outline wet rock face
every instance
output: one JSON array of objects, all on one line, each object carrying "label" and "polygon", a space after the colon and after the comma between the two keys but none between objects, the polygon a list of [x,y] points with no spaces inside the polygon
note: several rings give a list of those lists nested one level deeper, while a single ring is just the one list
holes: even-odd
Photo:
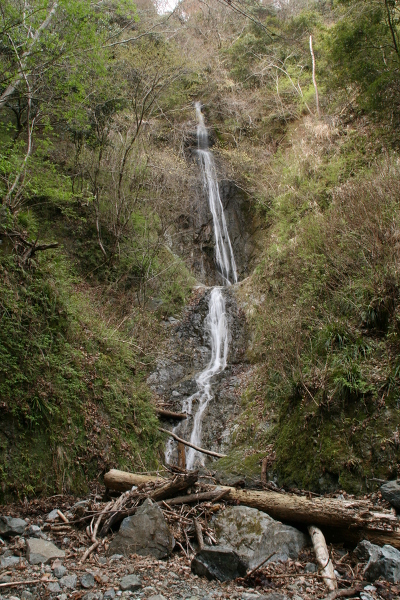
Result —
[{"label": "wet rock face", "polygon": [[243,506],[228,507],[228,508],[216,516],[214,523],[218,542],[236,551],[249,568],[253,568],[270,556],[270,562],[275,562],[279,560],[296,559],[300,551],[308,542],[307,536],[293,527],[285,525],[256,509]]},{"label": "wet rock face", "polygon": [[[210,361],[211,353],[209,334],[205,327],[205,320],[208,315],[210,290],[205,288],[197,289],[197,297],[186,310],[181,320],[170,327],[171,334],[165,354],[160,356],[157,369],[147,380],[150,386],[171,409],[178,412],[182,410],[183,401],[197,391],[195,376],[205,368]],[[229,332],[229,351],[227,368],[213,379],[212,391],[214,396],[205,410],[202,429],[202,446],[215,451],[225,451],[229,444],[233,418],[240,410],[240,387],[242,378],[249,368],[244,362],[246,323],[244,314],[237,305],[233,288],[225,288],[224,293]],[[190,417],[181,423],[178,434],[188,440],[193,424],[193,417]],[[193,415],[197,408],[196,399],[193,403]],[[177,423],[172,421],[168,423],[171,429]]]},{"label": "wet rock face", "polygon": [[[225,217],[236,262],[239,281],[247,276],[251,270],[259,250],[257,240],[258,226],[249,208],[249,202],[246,194],[231,181],[223,180],[219,182],[219,191],[224,210]],[[212,217],[202,184],[200,181],[193,207],[193,213],[188,222],[189,227],[193,232],[193,243],[196,249],[191,260],[193,269],[199,280],[209,285],[219,285],[224,284],[216,272],[214,256],[214,246],[215,246]]]}]

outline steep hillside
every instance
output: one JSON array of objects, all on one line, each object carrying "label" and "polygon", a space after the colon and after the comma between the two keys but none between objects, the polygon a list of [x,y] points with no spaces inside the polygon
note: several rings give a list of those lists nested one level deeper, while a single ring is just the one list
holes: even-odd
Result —
[{"label": "steep hillside", "polygon": [[32,0],[22,18],[18,1],[8,0],[1,15],[0,80],[0,267],[1,271],[0,320],[0,468],[3,497],[82,489],[112,465],[145,471],[162,465],[164,440],[158,432],[154,408],[157,398],[146,382],[156,367],[159,350],[168,346],[169,317],[179,318],[196,282],[213,283],[213,237],[209,213],[199,203],[202,196],[196,153],[194,101],[202,101],[218,172],[221,192],[234,240],[242,282],[235,288],[236,300],[247,316],[248,339],[243,348],[251,376],[244,385],[228,457],[215,466],[220,472],[259,475],[261,460],[268,455],[268,476],[281,484],[322,491],[338,488],[359,491],[375,485],[374,480],[397,476],[400,459],[398,335],[399,187],[399,3],[355,0],[326,1],[298,0],[280,3],[207,4],[186,0],[170,14],[158,14],[151,2],[112,1],[93,6],[81,0],[60,1],[54,13],[40,0]]}]

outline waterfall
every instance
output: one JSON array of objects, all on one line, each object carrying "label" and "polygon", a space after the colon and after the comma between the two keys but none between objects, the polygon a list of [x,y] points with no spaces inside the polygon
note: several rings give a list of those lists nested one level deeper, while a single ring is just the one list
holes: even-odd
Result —
[{"label": "waterfall", "polygon": [[[205,320],[205,327],[209,335],[211,350],[211,358],[206,368],[196,376],[197,392],[183,401],[182,411],[192,416],[193,406],[193,401],[197,400],[198,406],[194,416],[190,442],[197,446],[201,444],[202,423],[205,410],[213,397],[211,388],[212,378],[226,369],[228,350],[228,340],[229,334],[223,292],[223,288],[217,286],[211,289],[209,301],[208,314]],[[198,156],[202,174],[203,186],[207,196],[212,217],[215,242],[215,257],[217,269],[227,286],[237,282],[237,270],[218,186],[215,164],[213,156],[209,149],[208,134],[204,121],[200,102],[195,104],[198,123],[197,130]],[[186,453],[186,469],[193,469],[196,464],[204,465],[204,455],[189,447]],[[170,439],[167,445],[165,456],[167,464],[171,460],[174,446],[174,442]],[[174,433],[179,430],[180,424],[173,429]]]},{"label": "waterfall", "polygon": [[213,221],[213,226],[215,242],[215,257],[217,269],[222,276],[225,283],[230,286],[231,282],[230,277],[233,279],[233,283],[237,283],[237,270],[232,247],[228,231],[222,203],[220,196],[214,159],[212,154],[209,149],[208,137],[208,133],[201,110],[201,105],[198,101],[195,106],[198,121],[197,132],[198,149],[197,152],[202,172],[203,186],[206,192]]}]

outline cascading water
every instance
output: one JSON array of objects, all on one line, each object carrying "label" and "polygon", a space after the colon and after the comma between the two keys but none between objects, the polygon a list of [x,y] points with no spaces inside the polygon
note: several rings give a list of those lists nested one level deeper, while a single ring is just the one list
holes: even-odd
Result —
[{"label": "cascading water", "polygon": [[[193,406],[193,401],[197,399],[198,405],[194,417],[190,440],[192,444],[199,446],[201,442],[202,422],[205,409],[212,398],[211,383],[213,377],[226,369],[228,350],[228,341],[229,333],[225,310],[225,302],[222,287],[213,287],[210,294],[208,315],[205,320],[205,325],[210,337],[211,357],[206,369],[196,376],[197,392],[183,401],[182,410],[192,416]],[[205,126],[200,102],[195,104],[198,123],[197,130],[198,149],[197,153],[201,167],[203,183],[207,195],[212,216],[215,241],[215,257],[217,269],[226,285],[230,285],[237,282],[237,270],[218,186],[215,164],[213,156],[209,149],[207,128]],[[190,470],[197,464],[204,465],[204,455],[189,447],[186,456],[186,468]],[[166,463],[171,461],[174,445],[173,441],[169,440],[166,450]],[[179,424],[173,431],[177,432],[180,428]]]},{"label": "cascading water", "polygon": [[198,121],[197,132],[198,148],[197,152],[202,170],[203,181],[203,185],[206,191],[213,220],[214,235],[215,241],[215,257],[218,270],[222,276],[224,281],[229,286],[232,282],[237,283],[237,270],[232,247],[228,231],[218,185],[215,164],[213,156],[208,147],[208,133],[204,123],[204,119],[201,109],[201,105],[198,101],[195,106]]}]

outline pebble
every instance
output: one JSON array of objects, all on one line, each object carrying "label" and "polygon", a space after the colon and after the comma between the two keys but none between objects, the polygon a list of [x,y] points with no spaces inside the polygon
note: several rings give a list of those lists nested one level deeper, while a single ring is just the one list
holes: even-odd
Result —
[{"label": "pebble", "polygon": [[76,589],[77,581],[77,576],[75,575],[67,575],[65,576],[64,576],[59,580],[62,587],[73,590]]},{"label": "pebble", "polygon": [[103,599],[106,600],[112,600],[115,598],[116,594],[114,589],[108,589],[104,594]]},{"label": "pebble", "polygon": [[122,591],[135,591],[141,588],[143,586],[142,585],[139,579],[136,575],[132,574],[131,574],[124,577],[120,580],[120,587]]},{"label": "pebble", "polygon": [[47,584],[47,588],[50,592],[54,593],[58,593],[62,591],[60,586],[58,582],[51,582]]},{"label": "pebble", "polygon": [[21,600],[33,600],[37,597],[35,595],[27,590],[26,590],[22,592],[21,596]]},{"label": "pebble", "polygon": [[83,588],[88,589],[94,586],[95,584],[95,580],[92,574],[90,573],[85,573],[81,578],[80,582]]},{"label": "pebble", "polygon": [[66,575],[67,571],[66,567],[65,567],[62,565],[61,565],[53,568],[53,572],[54,576],[58,579],[60,579]]},{"label": "pebble", "polygon": [[55,509],[49,513],[46,518],[46,521],[49,522],[54,522],[59,516],[57,510],[58,509]]},{"label": "pebble", "polygon": [[318,568],[317,567],[314,563],[308,562],[305,567],[304,570],[306,573],[313,573],[317,572]]}]

